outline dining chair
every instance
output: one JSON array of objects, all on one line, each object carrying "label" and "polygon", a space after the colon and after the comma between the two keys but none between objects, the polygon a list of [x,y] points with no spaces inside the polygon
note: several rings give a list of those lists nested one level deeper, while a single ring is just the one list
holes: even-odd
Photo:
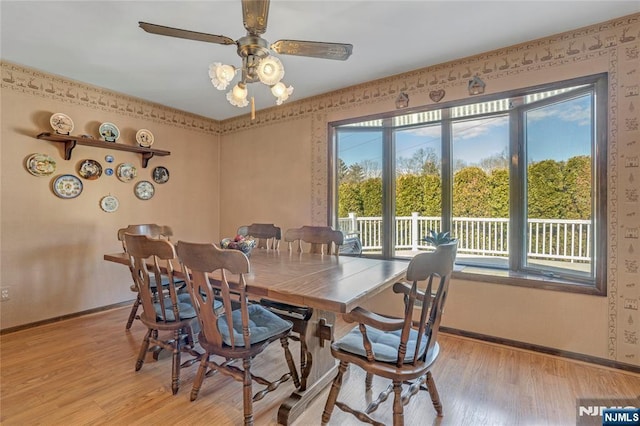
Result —
[{"label": "dining chair", "polygon": [[[322,424],[326,424],[330,419],[335,406],[365,422],[377,425],[384,425],[370,416],[393,391],[393,425],[398,426],[404,424],[403,408],[419,390],[427,390],[439,418],[444,414],[431,369],[440,352],[437,337],[457,249],[457,242],[439,245],[433,253],[421,253],[412,258],[408,266],[406,277],[411,284],[403,282],[394,284],[394,292],[404,295],[405,313],[404,318],[393,318],[379,315],[359,307],[342,317],[347,321],[359,324],[342,338],[331,344],[331,353],[339,362],[338,372],[332,384],[322,416]],[[366,371],[365,394],[370,396],[374,375],[393,382],[373,401],[363,410],[357,410],[345,403],[337,400],[345,373],[350,363],[356,365]],[[426,281],[426,290],[418,289],[418,283]]]},{"label": "dining chair", "polygon": [[273,224],[257,223],[252,223],[254,224],[239,227],[237,233],[238,234],[247,237],[252,237],[257,240],[256,247],[259,248],[274,249],[274,250],[278,249],[281,238],[281,228],[277,227]]},{"label": "dining chair", "polygon": [[[344,241],[344,237],[341,231],[337,231],[327,226],[303,226],[299,228],[287,229],[284,240],[288,243],[289,251],[301,253],[307,249],[309,253],[335,255],[339,255],[340,248]],[[262,305],[283,318],[293,322],[293,333],[290,338],[300,342],[300,390],[305,390],[308,374],[311,368],[312,360],[306,344],[306,338],[308,322],[313,313],[312,308],[279,302],[263,298],[259,301]]]},{"label": "dining chair", "polygon": [[[125,233],[124,238],[129,256],[134,279],[143,310],[140,319],[147,328],[134,369],[138,372],[142,367],[150,347],[157,361],[160,350],[164,349],[172,352],[172,378],[171,387],[174,395],[179,391],[180,368],[192,365],[200,359],[201,354],[195,351],[192,328],[197,316],[188,293],[179,293],[174,283],[174,273],[173,262],[177,260],[174,244],[166,240],[151,238],[146,235],[138,235]],[[181,352],[187,352],[195,357],[185,362],[181,363]],[[166,277],[169,282],[164,292],[156,289],[164,288],[161,281]],[[168,337],[159,337],[160,332],[171,332]],[[161,274],[163,268],[165,273]]]},{"label": "dining chair", "polygon": [[340,248],[344,241],[344,236],[342,232],[335,230],[328,226],[303,226],[299,228],[288,229],[285,234],[285,240],[288,244],[290,252],[295,248],[296,252],[300,253],[305,251],[303,242],[309,245],[308,253],[320,254],[333,254],[338,255]]},{"label": "dining chair", "polygon": [[[154,224],[134,224],[118,230],[117,235],[119,241],[121,241],[124,252],[127,252],[127,246],[124,237],[125,233],[129,233],[137,235],[146,235],[152,238],[169,240],[173,236],[173,232],[170,226]],[[126,325],[126,330],[130,329],[133,323],[134,319],[139,319],[137,312],[141,303],[134,277],[134,283],[129,287],[134,292],[136,292],[136,298],[132,306]],[[181,288],[185,286],[184,280],[178,279],[174,279],[174,283]],[[168,277],[162,275],[162,285],[164,289],[168,284]],[[152,280],[152,291],[156,294],[155,280]]]},{"label": "dining chair", "polygon": [[[177,253],[186,277],[187,287],[192,298],[200,326],[199,343],[206,352],[202,358],[194,382],[191,394],[191,401],[196,399],[205,377],[216,371],[243,383],[243,395],[244,425],[253,425],[253,402],[260,400],[268,393],[277,389],[279,385],[292,378],[295,386],[299,387],[299,377],[288,344],[288,337],[292,328],[292,323],[279,317],[260,305],[250,303],[247,297],[245,275],[250,272],[250,262],[242,251],[220,249],[213,244],[195,243],[179,241],[177,245]],[[278,339],[283,348],[288,371],[278,379],[270,381],[251,372],[252,360],[266,349],[268,345]],[[216,296],[222,299],[223,310],[212,309],[212,301]],[[265,387],[253,395],[252,388],[253,380]],[[243,363],[241,368],[232,364],[239,360]],[[223,361],[217,360],[212,356],[223,357]],[[278,370],[270,365],[269,370],[273,371]]]}]

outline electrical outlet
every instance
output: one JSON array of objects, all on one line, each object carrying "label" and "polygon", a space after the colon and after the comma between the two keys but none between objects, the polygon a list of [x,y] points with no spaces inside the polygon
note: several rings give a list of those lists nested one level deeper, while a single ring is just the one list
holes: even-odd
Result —
[{"label": "electrical outlet", "polygon": [[9,291],[10,287],[2,287],[0,290],[0,300],[2,301],[6,301],[10,300]]}]

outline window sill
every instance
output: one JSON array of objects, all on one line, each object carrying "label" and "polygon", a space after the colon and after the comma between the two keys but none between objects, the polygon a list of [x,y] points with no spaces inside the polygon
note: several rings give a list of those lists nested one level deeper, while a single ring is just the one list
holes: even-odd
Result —
[{"label": "window sill", "polygon": [[603,292],[594,285],[552,277],[532,274],[518,273],[504,269],[486,268],[472,266],[456,265],[452,277],[459,280],[473,281],[532,288],[600,296],[606,296],[606,292]]}]

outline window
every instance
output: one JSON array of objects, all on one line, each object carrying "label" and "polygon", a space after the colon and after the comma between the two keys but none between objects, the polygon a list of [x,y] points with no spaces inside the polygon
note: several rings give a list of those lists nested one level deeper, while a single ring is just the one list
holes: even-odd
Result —
[{"label": "window", "polygon": [[437,109],[332,124],[332,148],[336,166],[332,208],[336,226],[346,232],[358,232],[362,240],[364,255],[388,258],[409,258],[424,250],[433,250],[421,239],[431,230],[448,231],[459,240],[457,274],[465,277],[595,294],[605,294],[606,242],[606,117],[607,109],[606,76],[598,75],[508,93],[491,99],[473,98],[473,102],[443,104]]}]

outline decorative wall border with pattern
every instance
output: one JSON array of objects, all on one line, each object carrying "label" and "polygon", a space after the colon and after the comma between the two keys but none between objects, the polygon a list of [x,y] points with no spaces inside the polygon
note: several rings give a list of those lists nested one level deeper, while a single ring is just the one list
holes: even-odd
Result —
[{"label": "decorative wall border with pattern", "polygon": [[218,136],[220,132],[220,125],[218,121],[153,103],[87,84],[67,79],[23,66],[1,61],[2,74],[1,87],[31,95],[87,107],[92,109],[118,113],[129,117],[142,118],[156,123],[167,124],[177,127]]}]

